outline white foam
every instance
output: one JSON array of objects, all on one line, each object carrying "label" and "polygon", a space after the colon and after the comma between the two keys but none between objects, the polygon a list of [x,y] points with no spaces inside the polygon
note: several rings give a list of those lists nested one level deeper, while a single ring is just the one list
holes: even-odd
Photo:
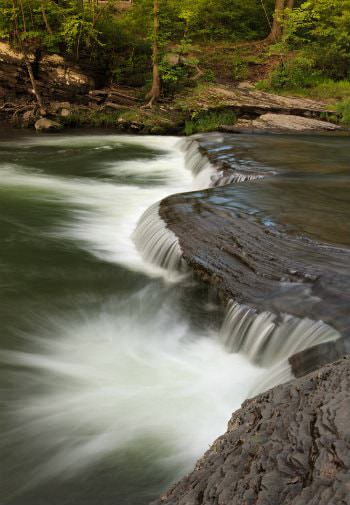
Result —
[{"label": "white foam", "polygon": [[[161,464],[171,466],[181,464],[182,472],[186,471],[217,436],[224,432],[232,411],[238,408],[262,372],[242,356],[230,354],[209,334],[197,334],[176,314],[176,305],[163,293],[157,293],[150,287],[137,296],[102,311],[87,315],[51,319],[51,330],[39,329],[40,339],[33,340],[31,352],[1,352],[0,357],[4,362],[28,369],[26,395],[18,399],[12,413],[17,439],[25,440],[26,450],[43,460],[43,465],[33,469],[32,481],[59,475],[71,476],[112,453],[133,444],[137,444],[146,439],[156,439],[157,448],[163,448],[157,456]],[[145,310],[145,304],[153,297],[153,310]],[[8,443],[14,443],[10,436]]]},{"label": "white foam", "polygon": [[61,201],[71,210],[71,218],[52,233],[79,242],[83,248],[102,260],[120,264],[130,269],[152,275],[168,277],[168,272],[144,260],[132,240],[132,235],[141,216],[153,203],[157,202],[170,194],[200,188],[203,183],[205,188],[208,184],[203,178],[199,181],[193,178],[191,173],[186,169],[183,154],[177,147],[178,139],[171,137],[93,136],[82,137],[76,136],[60,137],[47,137],[27,140],[25,147],[39,144],[69,147],[74,146],[106,147],[111,146],[119,147],[123,144],[137,145],[159,150],[161,154],[149,158],[108,164],[102,168],[106,174],[121,176],[125,175],[145,177],[149,181],[157,182],[150,186],[143,184],[117,184],[112,181],[81,178],[67,178],[45,174],[16,166],[0,166],[1,184],[11,186],[34,189],[34,197]]}]

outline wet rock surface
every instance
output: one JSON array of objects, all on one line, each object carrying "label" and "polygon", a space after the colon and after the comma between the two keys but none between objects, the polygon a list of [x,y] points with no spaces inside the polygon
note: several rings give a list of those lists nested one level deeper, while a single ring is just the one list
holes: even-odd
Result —
[{"label": "wet rock surface", "polygon": [[[268,227],[248,211],[241,208],[234,210],[216,204],[212,189],[200,192],[174,195],[163,200],[160,206],[160,214],[170,229],[178,237],[184,258],[197,275],[215,289],[224,301],[232,299],[238,303],[245,304],[259,311],[269,311],[275,314],[288,314],[300,318],[306,317],[316,321],[322,320],[337,330],[344,338],[336,343],[312,349],[291,358],[294,374],[300,376],[324,364],[336,359],[349,350],[350,336],[350,249],[315,241],[300,235],[290,235],[276,227]],[[208,154],[212,162],[217,164],[218,171],[227,179],[229,170],[248,180],[245,184],[261,184],[258,180],[250,183],[249,178],[259,177],[256,166],[248,166],[245,172],[222,159],[222,149],[210,147],[199,141],[199,149]],[[273,176],[272,172],[262,171],[259,176]]]},{"label": "wet rock surface", "polygon": [[234,413],[229,423],[227,432],[217,440],[198,462],[193,472],[179,482],[153,505],[254,505],[313,505],[350,504],[350,359],[348,357],[293,382],[282,385],[245,402],[240,410]]}]

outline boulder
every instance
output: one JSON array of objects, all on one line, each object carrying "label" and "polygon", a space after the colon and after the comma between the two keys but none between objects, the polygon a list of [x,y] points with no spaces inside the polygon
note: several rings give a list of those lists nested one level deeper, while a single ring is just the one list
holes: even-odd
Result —
[{"label": "boulder", "polygon": [[340,128],[339,126],[332,123],[315,119],[295,115],[267,113],[262,115],[251,123],[253,127],[261,129],[276,129],[300,131],[325,130],[336,130]]},{"label": "boulder", "polygon": [[193,472],[184,478],[153,505],[254,505],[350,505],[350,359],[348,358],[327,366],[305,377],[277,387],[244,403],[241,409],[234,413],[229,423],[227,432],[217,440],[197,464]]},{"label": "boulder", "polygon": [[66,108],[62,108],[60,113],[61,117],[68,117],[70,114],[70,110]]},{"label": "boulder", "polygon": [[59,123],[55,121],[45,118],[41,118],[35,122],[35,129],[38,131],[55,131],[60,129],[64,127]]}]

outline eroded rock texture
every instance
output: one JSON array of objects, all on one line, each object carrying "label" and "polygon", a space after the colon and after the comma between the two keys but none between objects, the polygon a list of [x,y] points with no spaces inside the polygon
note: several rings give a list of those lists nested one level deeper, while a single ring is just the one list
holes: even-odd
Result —
[{"label": "eroded rock texture", "polygon": [[197,464],[193,472],[178,483],[164,496],[157,501],[157,505],[326,505],[350,504],[350,360],[349,357],[327,366],[303,378],[277,387],[244,403],[241,409],[232,415],[226,434],[219,438]]}]

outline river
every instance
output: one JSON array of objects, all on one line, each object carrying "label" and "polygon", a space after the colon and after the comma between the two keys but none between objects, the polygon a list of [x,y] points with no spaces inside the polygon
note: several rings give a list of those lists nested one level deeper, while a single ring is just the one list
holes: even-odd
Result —
[{"label": "river", "polygon": [[[0,139],[0,292],[1,436],[0,489],[2,505],[145,505],[188,471],[216,437],[223,433],[232,412],[271,375],[272,361],[260,366],[246,353],[231,353],[220,334],[223,313],[218,301],[188,272],[175,272],[149,261],[157,253],[153,246],[146,256],[135,246],[138,221],[147,209],[166,196],[178,192],[201,190],[210,185],[210,168],[193,175],[186,165],[184,153],[177,138],[121,136],[111,134],[79,132],[52,136],[19,133]],[[280,207],[272,209],[270,203],[279,187],[277,178],[255,201],[268,221],[280,220],[300,230],[302,212],[292,213],[293,199],[288,195],[282,218]],[[245,137],[238,147],[246,153],[250,150],[255,161],[276,169],[278,154],[271,160],[270,137],[247,147]],[[232,186],[215,190],[219,205],[248,205],[245,191]],[[317,237],[347,244],[348,238],[342,229],[325,225]],[[337,170],[344,179],[349,159],[338,155]],[[314,154],[320,152],[320,144],[334,141],[310,138]],[[304,156],[299,148],[295,166],[309,159],[311,147]],[[315,235],[313,220],[305,232]],[[344,205],[340,188],[337,198],[340,206]],[[156,232],[166,236],[169,231],[160,227]],[[282,159],[285,147],[276,145]],[[281,380],[272,378],[268,386]],[[317,208],[326,208],[321,200]]]}]

